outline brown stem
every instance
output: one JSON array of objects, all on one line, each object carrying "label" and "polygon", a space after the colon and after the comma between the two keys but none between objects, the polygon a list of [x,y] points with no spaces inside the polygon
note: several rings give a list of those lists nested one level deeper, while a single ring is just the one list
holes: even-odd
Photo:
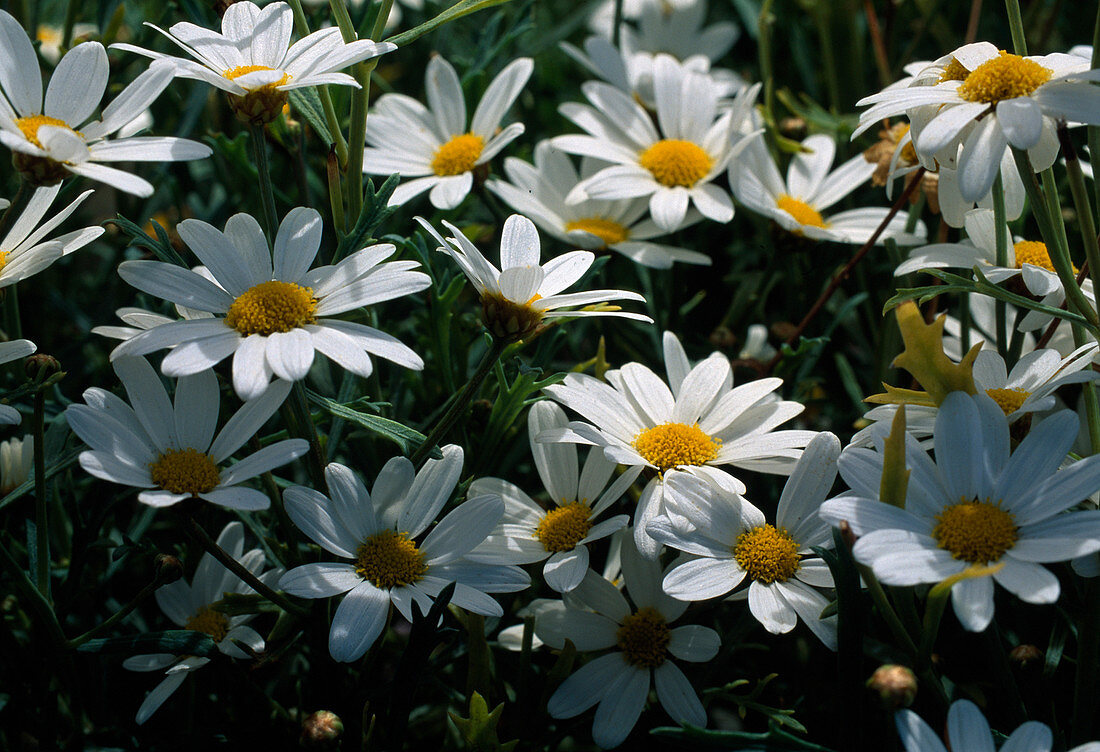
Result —
[{"label": "brown stem", "polygon": [[[912,179],[868,240],[862,245],[843,268],[836,274],[805,316],[795,329],[785,341],[786,345],[791,345],[800,337],[807,327],[818,314],[854,268],[867,254],[892,220],[908,201],[910,196],[920,183],[925,171],[923,167],[913,173]],[[782,357],[782,349],[767,364],[764,372],[770,372]]]}]

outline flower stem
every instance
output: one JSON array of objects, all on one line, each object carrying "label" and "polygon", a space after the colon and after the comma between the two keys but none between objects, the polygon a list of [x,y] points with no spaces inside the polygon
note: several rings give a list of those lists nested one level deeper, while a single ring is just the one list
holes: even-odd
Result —
[{"label": "flower stem", "polygon": [[36,392],[34,398],[33,427],[33,454],[36,514],[35,518],[36,532],[36,585],[48,602],[51,597],[50,569],[51,565],[50,553],[48,505],[44,454],[45,444],[44,437],[45,387],[40,387]]},{"label": "flower stem", "polygon": [[1027,48],[1023,22],[1020,8],[1018,0],[1005,0],[1012,40],[1015,54],[1023,56],[1027,55]]},{"label": "flower stem", "polygon": [[56,615],[51,605],[42,592],[37,589],[27,576],[23,569],[10,553],[14,548],[12,539],[6,535],[0,541],[0,567],[7,571],[15,588],[22,596],[21,600],[34,613],[46,630],[55,646],[63,646],[66,640]]},{"label": "flower stem", "polygon": [[269,246],[273,246],[278,225],[273,192],[270,168],[267,156],[264,129],[262,125],[250,124],[250,134],[259,177],[259,182],[265,229]]},{"label": "flower stem", "polygon": [[308,615],[308,610],[301,607],[291,601],[284,595],[274,590],[264,583],[238,561],[218,545],[200,525],[192,517],[187,517],[188,531],[203,549],[258,593],[288,612],[303,616]]},{"label": "flower stem", "polygon": [[[1072,198],[1076,212],[1094,291],[1100,291],[1100,251],[1092,208],[1089,201],[1079,158],[1065,123],[1059,123],[1057,133],[1065,161]],[[1100,305],[1097,312],[1100,314]]]},{"label": "flower stem", "polygon": [[326,464],[325,456],[316,429],[303,384],[299,381],[294,383],[289,400],[289,405],[299,432],[309,443],[308,462],[310,473],[316,489],[327,494],[327,484],[324,474],[324,468]]},{"label": "flower stem", "polygon": [[[347,144],[342,132],[332,101],[328,85],[316,87],[321,101],[326,121],[340,165],[343,167],[347,161]],[[293,12],[296,29],[300,37],[306,37],[311,32],[300,0],[289,0]]]},{"label": "flower stem", "polygon": [[[998,267],[1004,267],[1008,266],[1007,251],[1008,243],[1003,181],[1000,171],[998,169],[992,188],[994,218],[995,246],[995,262]],[[1003,358],[1006,354],[1009,345],[1006,324],[1006,303],[998,299],[995,303],[995,324],[996,346],[999,353]]]},{"label": "flower stem", "polygon": [[[67,6],[64,22],[62,43],[61,48],[63,52],[68,51],[72,42],[76,18],[81,4],[80,0],[69,0]],[[37,29],[31,29],[31,34],[36,35]]]},{"label": "flower stem", "polygon": [[621,27],[623,23],[623,14],[624,0],[614,0],[613,22],[612,35],[612,44],[617,50],[620,46],[621,38]]},{"label": "flower stem", "polygon": [[107,619],[91,629],[65,643],[66,648],[73,649],[106,632],[124,619],[161,586],[168,581],[158,571],[157,576],[145,586],[125,605]]},{"label": "flower stem", "polygon": [[412,456],[411,460],[414,466],[419,466],[426,458],[428,454],[447,433],[467,407],[483,381],[498,361],[509,343],[494,337],[492,344],[483,357],[476,370],[453,401],[445,413],[427,436],[425,440]]}]

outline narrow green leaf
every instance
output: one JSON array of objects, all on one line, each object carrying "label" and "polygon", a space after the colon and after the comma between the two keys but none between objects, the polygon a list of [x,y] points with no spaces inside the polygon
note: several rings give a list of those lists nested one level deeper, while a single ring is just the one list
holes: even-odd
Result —
[{"label": "narrow green leaf", "polygon": [[154,227],[159,237],[155,239],[149,236],[140,226],[118,214],[115,219],[107,220],[119,227],[120,230],[130,238],[130,246],[144,248],[150,251],[162,261],[186,268],[189,267],[172,246],[163,230],[158,224],[154,223]]},{"label": "narrow green leaf", "polygon": [[315,87],[302,88],[289,91],[289,101],[294,110],[301,114],[304,119],[308,122],[315,132],[327,145],[335,142],[328,128],[324,114],[323,107]]},{"label": "narrow green leaf", "polygon": [[430,20],[412,29],[387,38],[385,41],[392,42],[400,47],[408,44],[424,35],[449,22],[478,11],[502,4],[510,0],[459,0],[459,1]]},{"label": "narrow green leaf", "polygon": [[[307,394],[311,403],[335,416],[371,431],[397,444],[404,454],[411,453],[425,441],[426,437],[418,431],[393,420],[357,411],[347,406],[311,391],[307,389]],[[437,448],[429,456],[434,459],[440,459],[442,455]]]},{"label": "narrow green leaf", "polygon": [[390,197],[400,181],[400,175],[392,174],[375,190],[372,181],[368,180],[364,193],[363,206],[354,227],[339,243],[333,261],[337,261],[352,252],[359,250],[372,239],[374,231],[395,212],[396,208],[387,206]]},{"label": "narrow green leaf", "polygon": [[217,643],[209,636],[198,631],[185,629],[145,633],[140,635],[90,640],[77,648],[78,652],[101,653],[127,653],[133,655],[155,653],[168,653],[176,655],[191,655],[201,657],[211,657],[219,653]]}]

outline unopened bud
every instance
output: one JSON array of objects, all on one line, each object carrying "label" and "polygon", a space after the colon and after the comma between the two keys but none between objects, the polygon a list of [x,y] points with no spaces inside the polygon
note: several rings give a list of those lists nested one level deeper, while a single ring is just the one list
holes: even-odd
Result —
[{"label": "unopened bud", "polygon": [[711,344],[720,349],[730,349],[736,344],[737,339],[731,330],[724,325],[720,325],[713,330],[708,337]]},{"label": "unopened bud", "polygon": [[912,704],[917,692],[917,680],[913,671],[907,667],[895,664],[885,664],[876,669],[867,683],[867,687],[878,695],[884,707],[891,709],[897,709],[907,707]]},{"label": "unopened bud", "polygon": [[343,723],[335,713],[322,709],[311,714],[303,720],[300,741],[300,745],[308,749],[335,749],[338,745],[344,730]]},{"label": "unopened bud", "polygon": [[785,117],[780,120],[779,125],[780,133],[785,137],[800,141],[806,137],[807,133],[807,123],[803,118],[797,117]]},{"label": "unopened bud", "polygon": [[156,580],[161,584],[167,584],[180,579],[184,574],[182,564],[178,558],[174,556],[166,554],[159,554],[154,561]]},{"label": "unopened bud", "polygon": [[1009,654],[1009,661],[1016,667],[1024,670],[1033,668],[1042,663],[1044,659],[1044,652],[1034,645],[1028,644],[1021,644],[1012,649]]},{"label": "unopened bud", "polygon": [[45,353],[36,353],[26,358],[24,365],[26,375],[31,379],[37,381],[43,380],[60,372],[62,367],[57,359]]}]

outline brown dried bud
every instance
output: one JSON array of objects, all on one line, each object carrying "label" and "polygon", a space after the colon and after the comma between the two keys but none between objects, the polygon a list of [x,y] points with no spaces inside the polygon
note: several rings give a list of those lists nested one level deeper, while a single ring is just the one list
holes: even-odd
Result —
[{"label": "brown dried bud", "polygon": [[913,671],[905,666],[894,664],[886,664],[877,668],[865,685],[878,695],[884,707],[888,709],[897,709],[907,707],[914,701],[917,691],[917,680]]},{"label": "brown dried bud", "polygon": [[335,713],[325,710],[320,710],[309,715],[302,721],[302,733],[299,741],[301,746],[310,749],[336,749],[344,730],[344,726],[341,720]]},{"label": "brown dried bud", "polygon": [[167,584],[180,579],[184,573],[182,562],[177,557],[167,554],[158,554],[154,561],[156,581],[160,584]]},{"label": "brown dried bud", "polygon": [[1016,667],[1023,670],[1034,668],[1042,664],[1045,657],[1043,651],[1034,645],[1028,644],[1021,644],[1012,649],[1009,654],[1009,660]]},{"label": "brown dried bud", "polygon": [[12,163],[14,168],[27,182],[36,187],[48,187],[56,185],[71,175],[62,163],[46,157],[31,155],[19,152],[12,152]]},{"label": "brown dried bud", "polygon": [[808,129],[806,121],[802,118],[798,117],[785,117],[780,120],[779,125],[779,132],[785,137],[800,141],[806,137]]}]

